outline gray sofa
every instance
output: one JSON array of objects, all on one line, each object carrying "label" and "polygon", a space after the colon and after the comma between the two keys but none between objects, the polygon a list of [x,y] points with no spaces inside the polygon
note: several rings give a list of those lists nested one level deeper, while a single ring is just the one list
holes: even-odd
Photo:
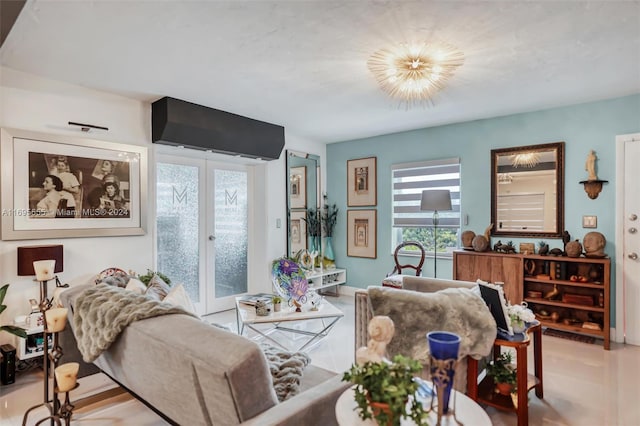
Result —
[{"label": "gray sofa", "polygon": [[[367,327],[370,320],[374,314],[369,291],[375,291],[377,295],[390,299],[391,304],[395,303],[395,298],[400,299],[407,296],[416,300],[413,307],[428,306],[433,309],[433,301],[438,299],[432,294],[442,290],[458,288],[469,289],[477,289],[477,284],[472,282],[412,276],[404,275],[402,279],[402,289],[371,287],[367,290],[357,290],[355,296],[355,349],[366,345],[369,339]],[[479,298],[479,303],[473,305],[472,317],[477,316],[477,322],[472,319],[471,323],[477,330],[473,338],[467,331],[453,330],[446,330],[460,333],[463,339],[462,345],[470,349],[468,353],[460,353],[463,358],[458,364],[457,371],[454,381],[454,386],[458,391],[466,392],[467,386],[467,368],[466,356],[472,356],[476,359],[480,359],[489,355],[495,339],[497,328],[489,310]],[[401,314],[396,317],[389,315],[395,321],[395,336],[402,334],[406,326],[401,318],[407,318]],[[437,308],[433,310],[439,315],[446,316],[452,314]],[[423,336],[431,330],[425,328],[419,336]],[[464,339],[475,339],[465,346]],[[409,292],[420,292],[419,296],[407,294]],[[428,371],[425,365],[424,377],[428,377]],[[411,355],[406,352],[402,355]],[[424,365],[426,360],[421,360]],[[403,305],[404,310],[407,305]]]},{"label": "gray sofa", "polygon": [[[183,425],[288,425],[313,424],[336,425],[334,406],[339,396],[348,386],[338,374],[310,365],[305,368],[300,394],[281,403],[277,401],[268,364],[262,350],[255,342],[189,316],[173,314],[132,322],[118,338],[94,363],[100,369],[172,423]],[[69,323],[73,324],[73,301],[82,289],[73,289],[62,293],[61,302],[69,308]]]}]

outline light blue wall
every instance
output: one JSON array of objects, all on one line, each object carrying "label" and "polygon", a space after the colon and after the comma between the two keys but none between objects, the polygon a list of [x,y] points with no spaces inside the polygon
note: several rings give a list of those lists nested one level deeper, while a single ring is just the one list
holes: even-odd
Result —
[{"label": "light blue wall", "polygon": [[[337,265],[348,269],[348,285],[360,287],[376,284],[393,268],[391,233],[391,164],[454,157],[461,159],[461,180],[462,214],[468,214],[469,224],[462,227],[481,234],[490,222],[490,149],[565,141],[565,227],[574,239],[581,238],[591,229],[582,229],[582,215],[597,215],[598,229],[607,239],[606,252],[615,259],[615,136],[640,131],[640,94],[603,101],[417,130],[331,144],[327,146],[327,189],[329,201],[338,203],[340,210],[334,238],[334,246]],[[377,156],[378,219],[377,234],[377,259],[346,257],[346,160],[369,156]],[[596,200],[589,199],[579,181],[586,179],[585,160],[590,149],[594,149],[598,157],[597,168],[599,178],[610,181]],[[450,259],[438,259],[438,278],[452,278],[452,263]],[[425,276],[433,276],[433,258],[426,260]],[[539,238],[512,239],[516,245],[520,242],[538,242]],[[552,248],[563,245],[560,239],[547,239]]]}]

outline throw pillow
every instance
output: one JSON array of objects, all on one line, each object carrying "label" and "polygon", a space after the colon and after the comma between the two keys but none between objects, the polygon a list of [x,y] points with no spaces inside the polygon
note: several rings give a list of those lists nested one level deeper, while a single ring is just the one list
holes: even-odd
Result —
[{"label": "throw pillow", "polygon": [[164,303],[169,303],[183,308],[184,310],[197,315],[196,310],[188,294],[181,283],[178,285],[173,287],[166,296],[163,300]]},{"label": "throw pillow", "polygon": [[119,268],[111,267],[113,268],[108,268],[102,271],[98,274],[98,277],[95,281],[96,284],[104,283],[110,285],[118,287],[125,288],[130,278],[128,274],[123,270]]},{"label": "throw pillow", "polygon": [[126,290],[131,291],[138,294],[144,294],[147,289],[147,287],[141,281],[136,278],[131,278],[127,284],[125,288]]},{"label": "throw pillow", "polygon": [[279,401],[281,402],[290,398],[299,393],[300,389],[300,385],[305,367],[310,363],[310,359],[307,354],[300,352],[292,353],[262,342],[260,345],[266,357],[272,377],[274,388]]},{"label": "throw pillow", "polygon": [[165,298],[170,291],[170,287],[156,274],[151,279],[144,294],[154,299],[161,301]]}]

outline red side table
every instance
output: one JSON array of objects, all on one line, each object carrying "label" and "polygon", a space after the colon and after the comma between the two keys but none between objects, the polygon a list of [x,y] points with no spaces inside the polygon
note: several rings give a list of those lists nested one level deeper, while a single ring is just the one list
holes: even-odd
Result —
[{"label": "red side table", "polygon": [[[478,384],[478,361],[468,357],[467,388],[468,396],[476,402],[489,405],[502,410],[517,412],[517,426],[528,426],[528,402],[527,395],[530,390],[535,388],[535,394],[539,399],[543,399],[542,351],[541,324],[529,327],[524,341],[512,341],[500,339],[495,339],[493,355],[495,360],[500,355],[502,347],[510,347],[516,350],[517,388],[516,394],[506,396],[496,393],[492,378],[487,376]],[[528,375],[527,370],[527,348],[531,342],[530,336],[533,336],[534,362],[534,375]]]}]

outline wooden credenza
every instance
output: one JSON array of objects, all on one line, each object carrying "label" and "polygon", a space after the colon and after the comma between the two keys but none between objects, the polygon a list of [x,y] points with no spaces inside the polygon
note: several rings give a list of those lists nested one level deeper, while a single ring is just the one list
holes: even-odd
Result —
[{"label": "wooden credenza", "polygon": [[458,280],[473,281],[479,279],[493,283],[503,282],[505,296],[510,303],[514,304],[526,301],[544,327],[603,338],[605,350],[610,348],[610,259],[590,258],[580,257],[576,258],[489,252],[455,251],[453,258],[453,278]]},{"label": "wooden credenza", "polygon": [[522,255],[516,254],[504,254],[492,252],[455,251],[453,257],[453,279],[457,280],[472,281],[479,279],[492,283],[503,282],[504,286],[505,297],[513,304],[519,303],[523,301],[523,259]]}]

